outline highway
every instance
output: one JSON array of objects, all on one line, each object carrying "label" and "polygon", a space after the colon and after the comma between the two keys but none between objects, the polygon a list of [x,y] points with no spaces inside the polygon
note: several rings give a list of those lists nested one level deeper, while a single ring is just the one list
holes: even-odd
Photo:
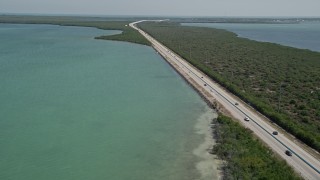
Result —
[{"label": "highway", "polygon": [[[287,133],[282,130],[277,126],[271,123],[267,118],[263,116],[248,105],[232,94],[208,77],[202,72],[193,66],[162,44],[145,32],[137,27],[136,24],[146,20],[142,20],[136,22],[130,23],[130,26],[138,31],[147,39],[151,42],[154,49],[164,57],[168,63],[169,63],[197,89],[201,88],[202,91],[206,91],[205,93],[210,95],[236,119],[245,127],[249,129],[267,145],[290,165],[299,174],[305,179],[314,180],[320,179],[320,160],[312,154],[308,152],[296,141]],[[286,149],[292,151],[292,157],[285,154]],[[272,135],[273,131],[278,131],[278,135]],[[249,118],[249,122],[244,120],[245,116]],[[155,20],[159,22],[161,20]]]}]

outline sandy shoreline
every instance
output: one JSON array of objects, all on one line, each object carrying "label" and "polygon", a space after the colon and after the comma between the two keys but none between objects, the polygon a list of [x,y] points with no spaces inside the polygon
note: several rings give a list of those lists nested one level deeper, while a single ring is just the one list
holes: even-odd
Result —
[{"label": "sandy shoreline", "polygon": [[201,160],[195,165],[201,176],[199,180],[216,179],[220,179],[222,178],[221,174],[223,173],[219,169],[220,162],[216,156],[209,153],[215,143],[215,141],[212,135],[212,131],[211,124],[212,120],[218,116],[217,112],[221,112],[225,114],[230,114],[212,95],[205,90],[203,86],[201,86],[194,81],[186,72],[179,67],[179,65],[172,61],[159,49],[154,45],[152,46],[159,55],[162,56],[165,61],[167,61],[170,66],[195,90],[207,104],[207,108],[206,112],[199,117],[195,126],[195,133],[203,136],[203,141],[197,148],[193,150],[193,154]]},{"label": "sandy shoreline", "polygon": [[203,141],[197,148],[193,150],[193,153],[197,158],[202,159],[195,165],[201,176],[199,180],[213,180],[222,179],[222,171],[218,168],[221,164],[219,160],[216,156],[209,153],[215,143],[215,139],[213,138],[212,133],[211,123],[213,119],[219,117],[217,112],[221,112],[225,114],[230,114],[220,103],[216,101],[214,97],[205,91],[203,87],[198,85],[194,80],[183,71],[182,71],[178,65],[172,62],[162,55],[157,48],[153,46],[153,47],[163,58],[163,59],[167,61],[170,66],[177,71],[183,79],[197,92],[206,103],[208,108],[205,113],[200,116],[197,121],[195,125],[195,133],[203,136]]},{"label": "sandy shoreline", "polygon": [[215,155],[210,154],[209,152],[212,148],[215,143],[215,141],[212,136],[212,129],[210,126],[212,119],[219,117],[216,111],[208,107],[207,106],[206,112],[199,117],[196,124],[195,125],[195,133],[202,136],[203,137],[203,141],[197,148],[193,150],[193,154],[198,158],[201,160],[197,162],[196,167],[200,174],[201,175],[200,180],[214,180],[221,179],[221,171],[218,170],[219,165],[220,167],[220,162]]}]

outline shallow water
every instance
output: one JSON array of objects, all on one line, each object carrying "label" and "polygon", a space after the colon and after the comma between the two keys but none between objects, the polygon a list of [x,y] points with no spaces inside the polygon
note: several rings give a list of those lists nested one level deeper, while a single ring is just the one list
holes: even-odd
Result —
[{"label": "shallow water", "polygon": [[[104,179],[120,180],[127,179],[153,179],[157,180],[200,179],[199,162],[209,159],[193,153],[204,141],[206,133],[199,133],[199,122],[205,130],[214,113],[197,94],[152,48],[129,43],[95,40],[94,36],[119,33],[118,31],[104,31],[92,28],[66,27],[47,25],[22,25],[0,24],[0,170],[0,180],[71,179]],[[215,177],[217,173],[205,171],[202,179]],[[215,166],[210,164],[203,168]]]},{"label": "shallow water", "polygon": [[304,49],[307,49],[315,51],[320,51],[320,22],[303,22],[296,24],[257,24],[235,23],[183,23],[183,25],[192,26],[208,27],[221,29],[225,29],[235,33],[240,37],[248,38],[254,40],[266,42],[271,42],[293,47]]}]

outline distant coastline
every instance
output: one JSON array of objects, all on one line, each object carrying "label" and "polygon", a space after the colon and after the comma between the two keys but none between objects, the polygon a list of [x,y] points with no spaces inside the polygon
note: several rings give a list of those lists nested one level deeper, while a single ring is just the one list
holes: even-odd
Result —
[{"label": "distant coastline", "polygon": [[278,23],[231,23],[227,22],[223,23],[182,23],[183,26],[210,27],[209,28],[223,29],[237,34],[238,37],[242,38],[246,38],[257,41],[262,42],[266,42],[279,44],[283,46],[288,46],[297,48],[302,49],[308,49],[312,51],[320,52],[320,21],[299,20],[294,23],[282,23],[281,21]]},{"label": "distant coastline", "polygon": [[61,17],[57,16],[27,16],[5,15],[0,15],[0,23],[24,24],[46,24],[66,26],[92,27],[104,30],[119,30],[123,33],[109,36],[104,36],[94,37],[97,39],[101,39],[119,41],[123,41],[140,44],[145,45],[150,45],[150,43],[141,36],[141,35],[127,25],[131,22],[129,19],[123,19],[115,21],[111,20],[107,20],[106,18],[101,18],[100,17],[98,21],[95,17],[82,17],[74,16],[76,17],[64,16]]}]

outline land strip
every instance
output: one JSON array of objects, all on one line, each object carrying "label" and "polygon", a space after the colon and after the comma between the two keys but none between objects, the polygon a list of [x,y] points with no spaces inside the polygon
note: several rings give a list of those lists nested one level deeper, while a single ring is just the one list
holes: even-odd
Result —
[{"label": "land strip", "polygon": [[258,42],[238,37],[233,33],[227,31],[210,28],[181,26],[176,23],[165,22],[159,23],[154,23],[146,22],[139,25],[143,29],[210,77],[257,110],[284,129],[315,150],[320,151],[320,76],[320,53],[269,43]]},{"label": "land strip", "polygon": [[[178,55],[159,42],[147,33],[136,27],[136,24],[140,22],[131,23],[130,26],[136,29],[150,41],[155,49],[171,64],[174,66],[179,66],[176,71],[185,71],[179,74],[186,74],[190,76],[185,79],[190,78],[198,84],[198,86],[201,86],[212,96],[226,109],[229,111],[234,118],[238,119],[243,126],[250,129],[275,152],[284,159],[298,172],[306,179],[318,179],[319,175],[320,163],[318,159],[311,155],[290,139],[284,133],[280,133],[276,136],[272,134],[279,127],[269,124],[267,120],[254,110],[228,92],[214,81]],[[287,156],[284,152],[289,149],[295,156]],[[242,120],[246,117],[250,117],[250,121],[249,122]],[[234,104],[237,102],[238,105]]]},{"label": "land strip", "polygon": [[141,44],[146,45],[150,45],[149,41],[148,41],[136,31],[128,26],[129,22],[133,22],[125,19],[121,20],[118,19],[113,21],[106,19],[78,17],[62,17],[40,16],[11,16],[5,15],[7,16],[0,16],[0,23],[26,24],[47,24],[65,26],[70,26],[91,27],[96,28],[104,30],[118,30],[122,31],[122,33],[109,36],[103,36],[95,37],[95,39],[110,40],[119,41],[123,41]]}]

